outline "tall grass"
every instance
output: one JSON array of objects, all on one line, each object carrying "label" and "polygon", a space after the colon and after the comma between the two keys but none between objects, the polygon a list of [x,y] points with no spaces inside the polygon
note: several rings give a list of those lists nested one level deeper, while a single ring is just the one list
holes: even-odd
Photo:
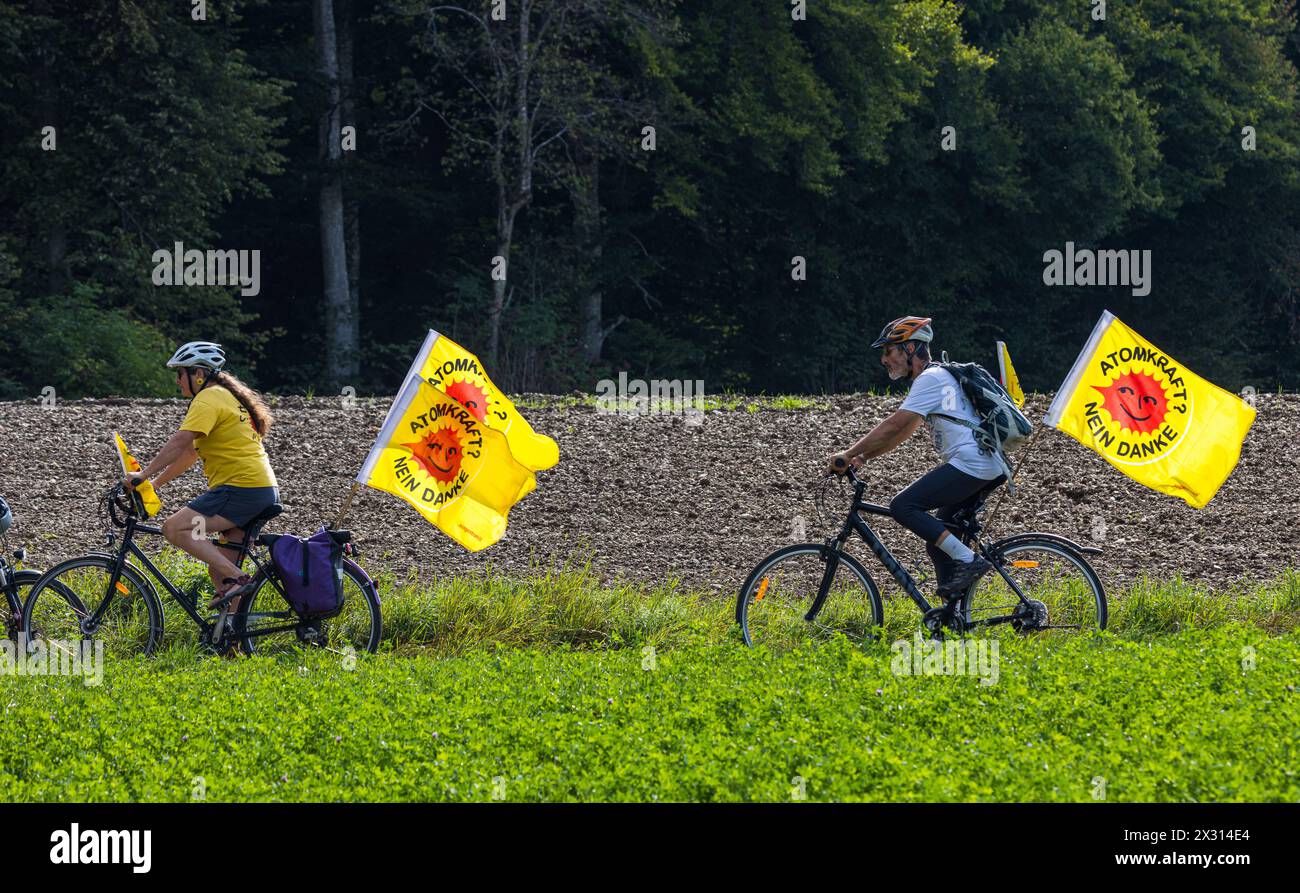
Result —
[{"label": "tall grass", "polygon": [[[735,588],[713,593],[690,589],[671,577],[653,584],[603,578],[587,560],[533,568],[522,574],[502,574],[490,568],[479,573],[451,575],[382,572],[377,575],[384,621],[383,650],[453,656],[484,649],[507,648],[637,649],[651,646],[660,649],[738,641],[733,605],[743,573],[736,573]],[[1110,614],[1109,633],[1120,638],[1143,641],[1189,629],[1209,629],[1242,622],[1276,636],[1300,628],[1300,570],[1287,568],[1274,580],[1220,591],[1177,577],[1167,580],[1145,578],[1128,587],[1108,591]],[[908,598],[885,593],[885,624],[876,637],[887,641],[909,637],[919,628],[919,614]],[[204,566],[170,547],[154,561],[181,588],[206,579]],[[193,627],[166,595],[162,598],[169,621],[164,644],[192,644]],[[1042,635],[1058,638],[1072,633],[1053,630]]]}]

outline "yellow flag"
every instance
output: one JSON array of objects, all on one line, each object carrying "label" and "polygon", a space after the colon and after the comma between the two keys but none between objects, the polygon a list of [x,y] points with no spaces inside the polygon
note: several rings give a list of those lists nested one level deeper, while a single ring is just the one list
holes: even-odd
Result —
[{"label": "yellow flag", "polygon": [[1208,503],[1238,463],[1241,445],[1257,413],[1238,397],[1195,375],[1106,311],[1102,316],[1051,405],[1044,421],[1072,436],[1133,479],[1157,491],[1183,498],[1190,505],[1200,509]]},{"label": "yellow flag", "polygon": [[997,340],[996,344],[1001,383],[1015,402],[1018,408],[1024,409],[1024,395],[1014,368],[1005,342]]},{"label": "yellow flag", "polygon": [[509,508],[535,486],[535,475],[514,459],[505,435],[484,425],[465,405],[416,376],[409,376],[399,394],[357,478],[358,482],[403,498],[429,521],[469,551],[478,551],[496,542],[505,533]]},{"label": "yellow flag", "polygon": [[[140,496],[148,517],[155,517],[161,510],[162,504],[151,481],[144,479],[135,488],[135,492]],[[129,472],[141,472],[141,467],[137,460],[132,456],[123,440],[115,430],[114,436],[124,477]]]},{"label": "yellow flag", "polygon": [[430,330],[406,377],[417,375],[465,406],[479,422],[505,434],[516,461],[533,471],[545,470],[557,464],[559,457],[558,446],[553,439],[536,433],[511,402],[491,381],[477,357],[455,342],[435,331]]}]

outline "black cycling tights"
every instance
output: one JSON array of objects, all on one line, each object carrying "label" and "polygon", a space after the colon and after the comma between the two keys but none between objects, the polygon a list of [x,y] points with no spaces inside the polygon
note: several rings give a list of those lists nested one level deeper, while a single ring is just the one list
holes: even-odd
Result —
[{"label": "black cycling tights", "polygon": [[[927,551],[936,569],[939,584],[947,578],[951,562],[947,555],[934,545],[946,529],[942,522],[951,519],[958,510],[974,502],[980,492],[994,483],[965,473],[949,464],[943,464],[918,479],[894,497],[889,506],[892,518],[925,540]],[[928,513],[934,509],[939,509],[934,516]]]}]

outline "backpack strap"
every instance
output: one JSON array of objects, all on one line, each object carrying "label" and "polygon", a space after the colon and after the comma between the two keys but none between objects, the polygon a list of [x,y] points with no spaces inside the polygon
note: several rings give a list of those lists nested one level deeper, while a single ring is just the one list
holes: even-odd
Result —
[{"label": "backpack strap", "polygon": [[988,448],[996,458],[1005,473],[1008,493],[1014,494],[1014,473],[1001,447],[995,443],[985,430],[977,424],[967,420],[941,413],[931,414],[940,417],[972,430],[978,443]]}]

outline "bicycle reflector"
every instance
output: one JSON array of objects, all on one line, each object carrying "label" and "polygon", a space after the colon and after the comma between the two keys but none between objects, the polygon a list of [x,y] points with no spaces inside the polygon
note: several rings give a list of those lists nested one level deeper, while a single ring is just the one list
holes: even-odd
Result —
[{"label": "bicycle reflector", "polygon": [[755,596],[755,601],[761,601],[764,597],[770,581],[770,577],[764,577]]},{"label": "bicycle reflector", "polygon": [[129,596],[130,592],[128,587],[120,580],[116,582],[115,587],[119,592],[125,596]]},{"label": "bicycle reflector", "polygon": [[1040,563],[1036,560],[1013,560],[1011,563],[1013,567],[1020,568],[1037,568]]}]

